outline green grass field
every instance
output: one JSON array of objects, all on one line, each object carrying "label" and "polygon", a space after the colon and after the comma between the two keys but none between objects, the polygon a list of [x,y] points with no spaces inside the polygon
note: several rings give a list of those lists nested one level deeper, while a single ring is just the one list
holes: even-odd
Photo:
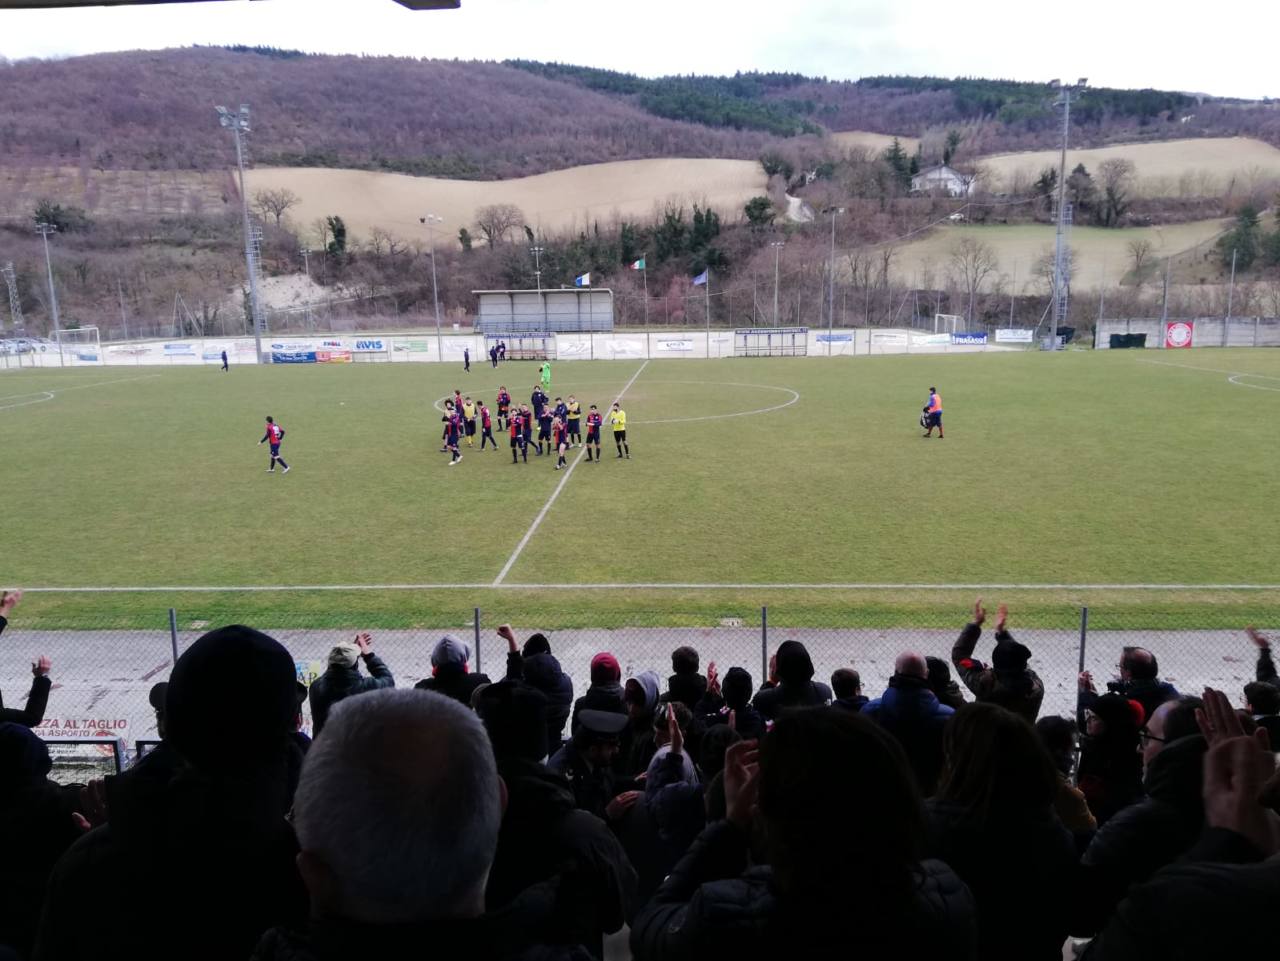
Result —
[{"label": "green grass field", "polygon": [[[419,364],[254,368],[30,370],[0,374],[5,516],[0,583],[38,588],[469,585],[450,588],[256,594],[32,594],[24,608],[44,624],[73,624],[90,614],[139,624],[169,605],[244,616],[284,610],[322,624],[355,616],[392,625],[493,604],[549,613],[581,608],[615,620],[630,611],[665,612],[677,624],[782,601],[822,622],[839,622],[851,604],[878,606],[889,619],[925,610],[963,608],[971,591],[932,591],[927,585],[1006,585],[1025,610],[1056,611],[1081,601],[1168,613],[1230,603],[1245,617],[1280,601],[1280,591],[1233,592],[1207,586],[1280,584],[1280,516],[1274,508],[1276,457],[1270,417],[1280,404],[1280,352],[1205,351],[1083,352],[819,359],[557,363],[552,392],[605,406],[624,388],[633,458],[616,461],[608,435],[604,464],[580,462],[566,479],[546,456],[513,467],[504,436],[498,453],[467,450],[454,468],[440,452],[437,401],[456,387],[491,402],[501,382],[526,401],[536,376],[534,363],[463,371]],[[268,475],[266,448],[257,446],[266,413],[283,423],[290,475]],[[947,439],[922,440],[915,420],[931,383],[945,398]],[[1182,591],[1105,591],[1085,585],[1190,585]],[[543,520],[512,562],[513,554],[544,508]]]}]

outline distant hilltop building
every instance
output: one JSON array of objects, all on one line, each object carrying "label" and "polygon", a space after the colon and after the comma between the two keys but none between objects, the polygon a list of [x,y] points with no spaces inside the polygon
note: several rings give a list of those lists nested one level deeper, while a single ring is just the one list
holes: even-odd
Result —
[{"label": "distant hilltop building", "polygon": [[960,172],[947,165],[939,165],[922,170],[911,178],[911,191],[919,193],[945,193],[952,197],[970,196],[974,185],[974,177]]}]

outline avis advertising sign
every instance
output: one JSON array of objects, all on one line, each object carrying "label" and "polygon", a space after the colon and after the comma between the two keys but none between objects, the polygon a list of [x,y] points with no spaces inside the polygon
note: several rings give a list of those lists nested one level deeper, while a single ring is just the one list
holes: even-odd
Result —
[{"label": "avis advertising sign", "polygon": [[1166,322],[1165,347],[1172,349],[1191,348],[1193,344],[1193,322],[1177,322]]}]

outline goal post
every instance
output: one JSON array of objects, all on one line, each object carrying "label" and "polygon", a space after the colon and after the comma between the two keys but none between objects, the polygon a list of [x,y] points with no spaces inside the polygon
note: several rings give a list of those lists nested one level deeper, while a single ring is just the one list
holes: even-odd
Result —
[{"label": "goal post", "polygon": [[99,328],[95,326],[83,326],[81,327],[60,330],[57,335],[57,345],[63,363],[67,365],[97,365],[102,363],[102,355]]},{"label": "goal post", "polygon": [[945,333],[951,334],[958,333],[963,331],[963,315],[945,314],[935,314],[935,325],[934,334]]}]

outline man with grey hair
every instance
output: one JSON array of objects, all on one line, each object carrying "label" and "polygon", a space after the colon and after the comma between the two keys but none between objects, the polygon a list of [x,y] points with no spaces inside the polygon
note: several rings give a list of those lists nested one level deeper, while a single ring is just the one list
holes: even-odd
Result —
[{"label": "man with grey hair", "polygon": [[922,794],[927,797],[935,792],[943,761],[943,731],[948,718],[955,713],[952,708],[941,704],[929,686],[927,661],[920,653],[904,652],[895,660],[894,673],[884,694],[863,707],[861,713],[871,718],[896,738],[904,748]]},{"label": "man with grey hair", "polygon": [[466,958],[470,961],[588,958],[582,950],[538,947],[544,907],[552,897],[532,888],[529,897],[501,914],[485,915],[485,888],[497,845],[505,798],[486,731],[476,715],[450,698],[414,691],[383,690],[345,701],[334,710],[325,734],[308,753],[294,801],[294,824],[301,850],[296,863],[311,897],[312,917],[306,933],[277,928],[265,934],[254,955],[256,961],[368,958]]},{"label": "man with grey hair", "polygon": [[[377,689],[394,687],[394,678],[389,668],[372,650],[372,636],[362,632],[351,642],[341,642],[333,647],[328,656],[328,666],[325,672],[313,681],[309,692],[313,721],[313,734],[318,736],[325,724],[332,706],[345,698]],[[370,675],[364,676],[360,672],[357,665],[363,658]]]}]

